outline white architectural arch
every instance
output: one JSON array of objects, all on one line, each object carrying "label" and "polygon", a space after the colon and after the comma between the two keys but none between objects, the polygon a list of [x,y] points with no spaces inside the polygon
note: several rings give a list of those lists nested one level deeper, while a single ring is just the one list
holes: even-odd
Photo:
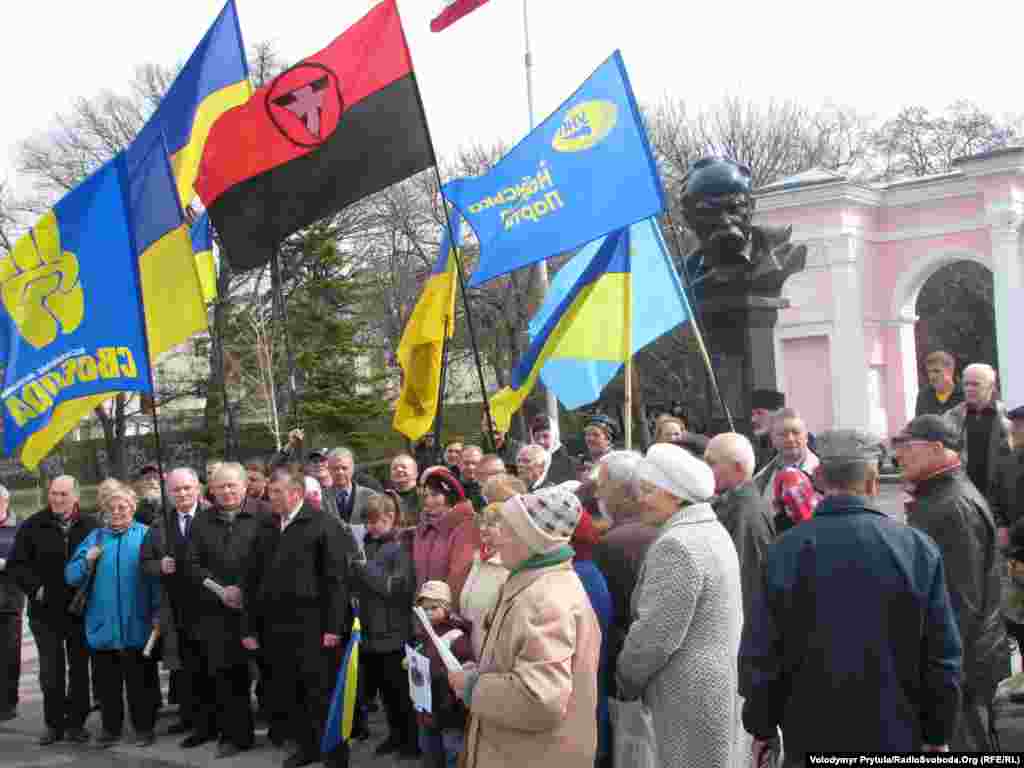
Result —
[{"label": "white architectural arch", "polygon": [[938,248],[927,252],[925,256],[916,260],[899,275],[893,287],[891,314],[892,320],[903,320],[915,315],[916,302],[921,290],[927,281],[942,268],[961,261],[972,261],[986,267],[990,272],[994,272],[991,254],[971,249],[947,248]]}]

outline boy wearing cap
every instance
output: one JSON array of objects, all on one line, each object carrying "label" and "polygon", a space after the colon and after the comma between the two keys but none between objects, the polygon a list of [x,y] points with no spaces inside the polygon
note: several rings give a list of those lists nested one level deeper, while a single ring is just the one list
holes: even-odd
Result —
[{"label": "boy wearing cap", "polygon": [[[768,550],[763,589],[755,598],[751,616],[745,618],[739,661],[744,726],[754,737],[754,758],[777,743],[777,728],[782,727],[786,766],[802,766],[807,752],[907,752],[940,750],[950,743],[956,718],[960,678],[961,643],[944,577],[942,553],[929,536],[884,516],[873,504],[879,489],[879,441],[858,430],[835,430],[820,435],[818,481],[826,493],[813,518],[790,530]],[[838,718],[834,703],[855,716]]]},{"label": "boy wearing cap", "polygon": [[[420,641],[416,650],[428,658],[430,664],[431,686],[431,713],[417,712],[419,731],[419,746],[422,751],[424,768],[455,768],[464,744],[464,731],[466,723],[466,708],[454,694],[447,680],[447,669],[419,619],[414,619],[415,632]],[[474,660],[471,642],[471,628],[468,622],[452,612],[452,593],[445,581],[425,581],[416,596],[416,606],[423,609],[437,635],[449,648],[457,660],[464,664]]]},{"label": "boy wearing cap", "polygon": [[1000,615],[1001,584],[995,524],[985,498],[968,477],[960,458],[962,439],[958,428],[948,417],[929,414],[914,418],[892,441],[905,480],[912,484],[913,501],[908,511],[908,524],[925,532],[936,542],[943,556],[946,583],[957,619],[963,646],[963,675],[961,713],[950,747],[955,751],[991,751],[991,703],[997,684],[1009,675],[1009,656],[1005,630]]}]

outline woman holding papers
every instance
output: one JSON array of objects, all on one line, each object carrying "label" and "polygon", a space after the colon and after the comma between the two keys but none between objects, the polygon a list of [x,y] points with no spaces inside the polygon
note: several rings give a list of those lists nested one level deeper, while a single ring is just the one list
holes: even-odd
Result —
[{"label": "woman holding papers", "polygon": [[502,505],[501,522],[493,541],[510,573],[490,620],[479,666],[468,664],[448,674],[453,691],[465,702],[470,714],[465,743],[466,768],[517,765],[568,768],[593,768],[596,751],[597,676],[601,639],[597,618],[572,564],[573,550],[568,544],[582,512],[578,499],[564,487],[558,486],[511,498]]},{"label": "woman holding papers", "polygon": [[150,650],[158,632],[160,592],[159,580],[143,573],[140,560],[141,545],[148,530],[147,526],[134,521],[138,498],[130,487],[117,482],[103,498],[102,511],[107,519],[107,527],[96,529],[83,540],[65,569],[65,579],[70,586],[77,587],[86,583],[90,569],[95,571],[85,614],[86,641],[93,655],[95,673],[98,679],[103,732],[97,743],[102,746],[110,746],[120,741],[124,717],[123,695],[126,688],[131,724],[136,736],[136,747],[153,744],[157,694],[151,687],[154,677],[149,667],[155,663],[144,650]]}]

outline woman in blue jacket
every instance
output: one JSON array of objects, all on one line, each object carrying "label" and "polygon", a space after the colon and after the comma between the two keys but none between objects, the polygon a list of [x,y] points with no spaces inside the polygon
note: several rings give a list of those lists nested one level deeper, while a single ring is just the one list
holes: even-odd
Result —
[{"label": "woman in blue jacket", "polygon": [[123,691],[126,688],[131,723],[137,739],[136,746],[150,746],[154,740],[156,691],[151,690],[153,677],[148,667],[156,662],[144,656],[143,651],[152,630],[158,626],[160,593],[158,579],[145,575],[140,566],[140,550],[148,527],[134,520],[137,501],[134,491],[128,486],[118,483],[102,501],[102,511],[110,518],[107,527],[96,529],[85,538],[66,567],[65,578],[68,584],[76,587],[85,582],[90,564],[95,564],[95,575],[85,614],[86,643],[94,656],[94,673],[98,679],[103,732],[97,742],[101,746],[110,746],[120,741],[124,718]]}]

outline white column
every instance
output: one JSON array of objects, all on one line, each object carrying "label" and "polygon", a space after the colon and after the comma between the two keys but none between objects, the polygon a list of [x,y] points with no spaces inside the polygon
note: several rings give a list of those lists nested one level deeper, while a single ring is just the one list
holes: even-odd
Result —
[{"label": "white column", "polygon": [[1024,404],[1024,359],[1014,347],[1024,329],[1024,250],[1021,237],[1024,220],[1024,200],[1020,194],[1014,194],[1007,200],[989,204],[986,212],[991,235],[997,351],[1003,399],[1012,407]]},{"label": "white column", "polygon": [[863,235],[859,232],[843,235],[830,241],[827,248],[827,261],[830,271],[833,303],[830,353],[832,373],[833,419],[835,428],[869,428],[870,422],[868,369],[865,350],[864,319],[862,293]]}]

